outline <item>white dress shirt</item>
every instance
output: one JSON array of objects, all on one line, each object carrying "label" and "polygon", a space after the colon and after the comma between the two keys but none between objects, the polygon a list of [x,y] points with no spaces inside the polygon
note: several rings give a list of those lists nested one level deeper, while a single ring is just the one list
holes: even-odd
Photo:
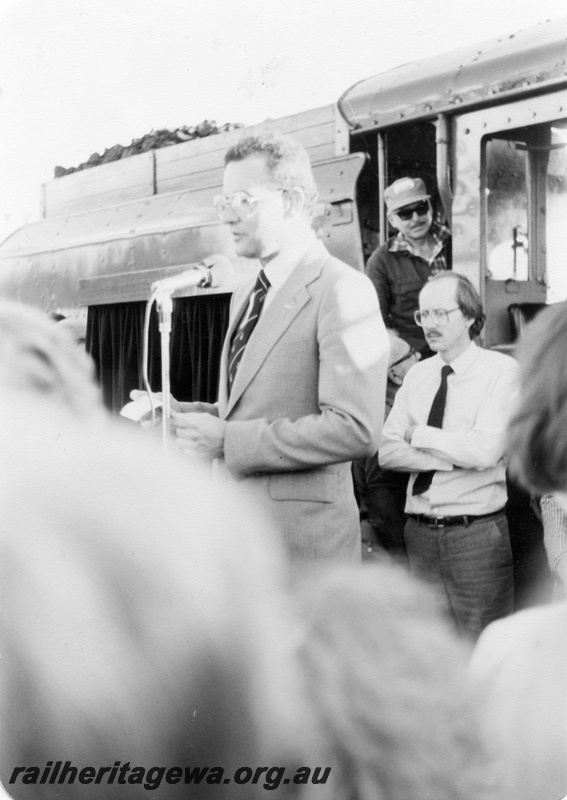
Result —
[{"label": "white dress shirt", "polygon": [[[518,394],[518,366],[513,358],[493,351],[481,349],[471,342],[467,350],[450,364],[454,372],[448,376],[448,390],[442,429],[426,425],[433,400],[441,381],[441,369],[445,362],[438,355],[412,366],[396,396],[393,408],[384,426],[379,452],[380,466],[389,469],[414,472],[409,483],[405,511],[409,513],[442,516],[487,514],[502,509],[507,499],[504,454],[507,427]],[[421,495],[412,496],[412,488],[418,471],[436,470],[430,488]],[[407,428],[416,425],[410,445],[404,439]]]}]

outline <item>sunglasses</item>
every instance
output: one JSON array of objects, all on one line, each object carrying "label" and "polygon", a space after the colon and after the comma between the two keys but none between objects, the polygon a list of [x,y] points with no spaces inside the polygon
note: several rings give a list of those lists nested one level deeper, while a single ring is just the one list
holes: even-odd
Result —
[{"label": "sunglasses", "polygon": [[424,216],[429,213],[430,209],[429,200],[424,200],[412,206],[399,209],[394,212],[402,221],[409,221],[416,212],[418,216]]}]

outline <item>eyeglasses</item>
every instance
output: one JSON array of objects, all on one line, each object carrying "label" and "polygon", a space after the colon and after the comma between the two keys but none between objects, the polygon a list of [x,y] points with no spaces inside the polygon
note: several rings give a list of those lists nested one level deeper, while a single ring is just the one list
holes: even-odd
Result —
[{"label": "eyeglasses", "polygon": [[409,351],[403,356],[399,359],[390,365],[389,368],[390,369],[402,363],[417,354],[414,348],[410,347]]},{"label": "eyeglasses", "polygon": [[449,314],[460,309],[459,307],[448,310],[441,309],[419,310],[414,312],[414,317],[415,321],[420,327],[424,327],[424,322],[429,319],[436,325],[443,326],[449,322]]},{"label": "eyeglasses", "polygon": [[409,221],[416,212],[418,216],[424,216],[429,213],[430,209],[429,201],[425,200],[415,205],[399,209],[394,212],[402,221]]},{"label": "eyeglasses", "polygon": [[[218,215],[221,220],[229,208],[241,219],[251,219],[257,212],[259,203],[263,200],[267,199],[268,195],[261,197],[252,196],[244,192],[235,192],[232,196],[220,195],[215,196],[212,202]],[[278,193],[283,193],[284,190],[274,190]]]}]

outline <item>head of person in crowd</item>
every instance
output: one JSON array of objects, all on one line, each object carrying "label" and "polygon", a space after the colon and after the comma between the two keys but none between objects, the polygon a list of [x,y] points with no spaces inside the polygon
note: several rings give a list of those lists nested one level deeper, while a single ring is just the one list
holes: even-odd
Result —
[{"label": "head of person in crowd", "polygon": [[[287,655],[292,629],[284,594],[281,556],[267,522],[247,501],[244,494],[211,479],[210,474],[172,454],[166,463],[159,448],[129,430],[86,427],[60,409],[59,425],[67,425],[65,453],[26,447],[43,434],[42,404],[26,397],[0,416],[3,457],[11,467],[0,476],[0,605],[2,612],[0,679],[1,778],[13,798],[153,797],[242,798],[263,797],[281,783],[287,745],[301,733],[286,734],[303,714],[294,701],[293,671]],[[189,785],[185,769],[205,769],[205,776]]]},{"label": "head of person in crowd", "polygon": [[21,303],[1,299],[0,304],[0,385],[4,393],[48,399],[60,403],[77,416],[90,416],[102,410],[100,392],[94,381],[94,366],[91,360],[60,322],[56,322],[39,310]]},{"label": "head of person in crowd", "polygon": [[439,353],[443,359],[449,363],[463,353],[468,347],[471,340],[478,336],[484,325],[485,317],[480,296],[468,278],[456,272],[443,272],[433,276],[425,285],[419,294],[419,310],[415,312],[415,320],[424,330],[424,336],[431,350]]},{"label": "head of person in crowd", "polygon": [[283,246],[293,244],[295,237],[311,229],[311,213],[317,191],[308,154],[302,145],[289,137],[271,134],[243,138],[226,152],[223,185],[223,194],[215,198],[215,206],[220,217],[229,227],[237,254],[250,258],[270,258],[277,254]]},{"label": "head of person in crowd", "polygon": [[77,345],[84,346],[86,342],[86,333],[87,325],[86,320],[79,318],[65,317],[57,322],[60,328],[66,331],[76,343]]},{"label": "head of person in crowd", "polygon": [[428,237],[434,220],[434,214],[430,196],[421,178],[404,177],[395,181],[385,190],[384,197],[388,213],[388,219],[391,225],[403,235],[409,242],[420,242]]},{"label": "head of person in crowd", "polygon": [[520,401],[509,427],[509,439],[510,467],[526,488],[539,494],[553,493],[567,511],[567,301],[547,306],[527,327],[521,338],[517,351],[520,368]]},{"label": "head of person in crowd", "polygon": [[306,592],[300,609],[305,623],[300,653],[310,701],[313,705],[335,784],[335,796],[357,800],[454,800],[484,797],[483,791],[491,783],[490,766],[466,684],[466,650],[441,615],[436,597],[399,567],[375,564],[356,569],[342,568],[326,574]]}]

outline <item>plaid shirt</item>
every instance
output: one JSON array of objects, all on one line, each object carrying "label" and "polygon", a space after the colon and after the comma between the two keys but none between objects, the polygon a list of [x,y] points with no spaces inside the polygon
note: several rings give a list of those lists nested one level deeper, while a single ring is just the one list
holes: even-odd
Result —
[{"label": "plaid shirt", "polygon": [[446,254],[446,250],[443,243],[451,236],[449,228],[438,221],[434,220],[428,233],[436,243],[432,254],[430,258],[426,258],[416,250],[408,240],[399,232],[392,240],[389,247],[390,252],[399,252],[404,251],[422,259],[428,263],[431,269],[431,273],[434,274],[448,269]]}]

